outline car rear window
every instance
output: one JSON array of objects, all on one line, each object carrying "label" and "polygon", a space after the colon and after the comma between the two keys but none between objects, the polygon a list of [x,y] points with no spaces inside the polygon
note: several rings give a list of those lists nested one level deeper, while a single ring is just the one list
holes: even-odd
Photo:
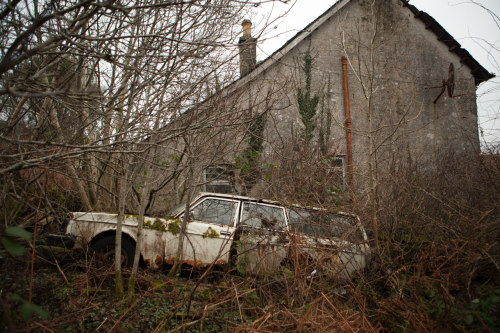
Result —
[{"label": "car rear window", "polygon": [[356,217],[347,215],[331,213],[319,210],[312,210],[297,208],[287,208],[287,212],[289,219],[289,225],[291,231],[305,234],[311,236],[318,237],[337,238],[346,240],[352,242],[362,242],[364,239],[362,232],[357,223]]}]

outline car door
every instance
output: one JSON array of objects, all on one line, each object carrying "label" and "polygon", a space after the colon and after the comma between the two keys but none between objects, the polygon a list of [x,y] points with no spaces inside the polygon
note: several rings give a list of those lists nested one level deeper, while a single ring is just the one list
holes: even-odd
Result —
[{"label": "car door", "polygon": [[213,197],[206,197],[194,204],[190,210],[190,215],[189,222],[186,229],[186,238],[184,242],[183,250],[184,262],[191,263],[196,266],[209,264],[213,262],[220,264],[228,262],[230,249],[234,233],[239,207],[239,201],[230,199]]},{"label": "car door", "polygon": [[268,204],[252,202],[242,202],[237,235],[237,261],[236,259],[237,268],[241,273],[260,274],[273,271],[277,269],[287,254],[288,240],[286,233],[287,228],[284,208],[280,206]]}]

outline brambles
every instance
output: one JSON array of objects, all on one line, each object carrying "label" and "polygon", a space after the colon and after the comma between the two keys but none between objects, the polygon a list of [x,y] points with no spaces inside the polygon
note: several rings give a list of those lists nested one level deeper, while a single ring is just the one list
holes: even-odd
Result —
[{"label": "brambles", "polygon": [[[136,278],[137,299],[129,305],[118,303],[112,297],[114,271],[89,266],[84,258],[64,259],[61,268],[67,278],[68,284],[55,265],[36,258],[34,277],[33,301],[50,315],[49,319],[34,315],[28,323],[33,330],[42,325],[54,331],[65,329],[79,331],[121,329],[131,331],[159,331],[183,328],[187,331],[202,332],[267,330],[271,331],[288,330],[306,332],[350,331],[371,332],[383,329],[395,331],[438,331],[451,328],[460,331],[494,331],[499,329],[498,314],[500,295],[499,272],[499,220],[500,215],[498,161],[494,156],[483,156],[479,159],[443,155],[442,168],[424,171],[414,168],[400,169],[397,174],[381,176],[380,181],[392,182],[387,191],[379,192],[380,233],[376,235],[370,231],[370,238],[379,237],[381,250],[364,272],[343,280],[336,280],[323,276],[321,263],[311,260],[291,243],[289,255],[276,272],[260,277],[239,274],[238,269],[245,268],[245,253],[241,254],[240,266],[230,273],[214,267],[208,274],[184,267],[179,278],[171,278],[160,272],[140,271]],[[28,297],[18,291],[26,289],[29,279],[23,268],[31,259],[23,254],[18,259],[4,258],[3,268],[10,267],[0,283],[3,298],[11,309],[17,312],[22,304],[3,296],[16,293],[24,299]],[[354,206],[365,222],[367,212],[364,206],[344,200],[343,204]],[[19,315],[14,318],[15,328],[25,324]],[[313,190],[303,194],[315,198]]]}]

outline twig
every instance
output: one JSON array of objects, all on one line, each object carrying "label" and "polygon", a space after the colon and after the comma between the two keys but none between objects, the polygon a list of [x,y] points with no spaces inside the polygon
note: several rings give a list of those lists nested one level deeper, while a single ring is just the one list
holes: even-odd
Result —
[{"label": "twig", "polygon": [[67,278],[62,270],[58,264],[58,262],[56,258],[52,255],[52,257],[54,260],[54,262],[51,261],[44,258],[40,255],[38,255],[38,258],[52,265],[56,266],[56,267],[61,274],[67,285],[69,285],[69,282]]},{"label": "twig", "polygon": [[484,250],[481,250],[482,253],[490,259],[493,264],[497,269],[498,270],[500,271],[500,267],[499,265],[491,255],[483,249]]},{"label": "twig", "polygon": [[342,319],[348,326],[351,332],[355,332],[355,331],[352,327],[349,322],[338,310],[331,302],[326,295],[322,292],[321,293],[321,294],[330,306]]},{"label": "twig", "polygon": [[[191,322],[182,325],[166,332],[167,333],[171,333],[180,331],[184,330],[184,329],[194,325],[199,322],[203,319],[205,318],[205,314],[209,312],[208,311],[212,310],[216,308],[220,305],[225,303],[232,299],[233,298],[228,298],[220,302],[210,305],[205,306],[204,313],[204,315],[200,318]],[[158,325],[153,332],[154,333],[158,332],[161,328],[162,325],[165,318],[158,324]],[[257,289],[253,288],[241,294],[240,296],[243,296],[256,290]]]},{"label": "twig", "polygon": [[235,287],[233,278],[232,277],[231,281],[233,288],[235,292],[235,296],[238,307],[238,309],[240,317],[240,322],[243,323],[242,313],[241,310],[241,306],[239,300],[238,292],[236,287]]},{"label": "twig", "polygon": [[311,305],[305,314],[301,319],[298,324],[296,329],[295,332],[300,332],[303,323],[307,318],[311,312],[313,308],[312,303]]},{"label": "twig", "polygon": [[55,333],[54,332],[54,331],[49,328],[38,322],[33,322],[35,325],[40,327],[49,332]]},{"label": "twig", "polygon": [[[261,321],[258,327],[257,326],[258,331],[262,325],[272,316],[271,313],[267,313],[262,317],[261,317],[253,322],[252,325],[252,326],[260,321]],[[261,318],[265,317],[264,318],[264,319]]]},{"label": "twig", "polygon": [[435,270],[437,271],[441,270],[442,267],[449,262],[453,258],[462,251],[464,247],[469,243],[465,242],[464,243],[464,244],[450,256],[447,256],[447,259]]},{"label": "twig", "polygon": [[136,306],[140,299],[136,299],[132,305],[124,312],[111,328],[108,332],[109,333],[111,333],[113,330],[117,325],[124,317],[130,310]]},{"label": "twig", "polygon": [[297,326],[296,332],[300,332],[300,330],[304,320],[308,317],[313,308],[313,305],[318,302],[321,297],[318,297],[310,303],[310,306],[306,313],[301,319]]},{"label": "twig", "polygon": [[[32,301],[33,289],[33,284],[35,253],[36,242],[37,228],[37,220],[35,220],[33,236],[33,246],[31,256],[30,281],[29,279],[29,295],[28,302],[30,305]],[[26,322],[26,332],[28,332],[29,322],[29,318]],[[41,197],[40,199],[37,210],[39,210],[41,203]]]},{"label": "twig", "polygon": [[107,316],[102,323],[96,328],[96,331],[98,331],[105,323],[108,319]]}]

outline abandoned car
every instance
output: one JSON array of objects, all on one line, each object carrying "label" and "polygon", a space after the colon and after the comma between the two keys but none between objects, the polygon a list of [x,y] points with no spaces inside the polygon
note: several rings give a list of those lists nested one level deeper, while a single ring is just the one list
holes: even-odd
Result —
[{"label": "abandoned car", "polygon": [[[365,267],[370,251],[366,234],[357,216],[340,212],[332,213],[323,210],[282,204],[277,202],[230,195],[210,193],[200,193],[190,204],[182,255],[183,264],[200,267],[214,263],[218,265],[231,265],[246,273],[259,275],[278,269],[284,262],[299,254],[321,264],[321,269],[325,274],[345,277]],[[158,267],[174,263],[178,251],[179,237],[186,207],[184,203],[170,213],[169,219],[144,217],[143,240],[140,250],[142,262],[148,266]],[[74,240],[74,247],[82,247],[89,246],[98,252],[113,254],[114,249],[117,220],[117,214],[89,212],[73,212],[65,227],[66,236]],[[122,227],[122,259],[124,265],[131,265],[135,250],[138,220],[137,215],[125,215]]]}]

